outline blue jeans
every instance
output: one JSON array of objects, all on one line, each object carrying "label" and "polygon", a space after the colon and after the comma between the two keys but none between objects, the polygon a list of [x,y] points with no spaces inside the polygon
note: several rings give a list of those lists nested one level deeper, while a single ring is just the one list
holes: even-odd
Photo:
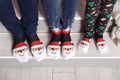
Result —
[{"label": "blue jeans", "polygon": [[41,1],[43,8],[44,11],[47,19],[47,22],[51,29],[58,28],[60,28],[65,29],[69,27],[70,28],[71,28],[71,24],[73,23],[76,10],[79,0],[62,0],[62,17],[60,17],[60,9],[59,5],[60,7],[59,3],[60,5],[60,0],[41,0]]},{"label": "blue jeans", "polygon": [[28,36],[33,34],[36,33],[38,22],[38,0],[28,0],[30,1],[26,0],[17,0],[18,2],[21,14],[21,20],[18,20],[18,18],[16,16],[11,0],[0,0],[0,20],[3,24],[12,34],[12,35],[16,36],[20,35],[24,33]]}]

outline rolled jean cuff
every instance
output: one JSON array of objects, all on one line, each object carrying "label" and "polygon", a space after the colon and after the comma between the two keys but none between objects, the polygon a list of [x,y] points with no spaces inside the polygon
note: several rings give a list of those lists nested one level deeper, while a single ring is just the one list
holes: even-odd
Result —
[{"label": "rolled jean cuff", "polygon": [[52,29],[56,29],[56,28],[60,29],[61,28],[59,23],[54,23],[56,22],[48,24],[51,30]]},{"label": "rolled jean cuff", "polygon": [[70,28],[71,30],[73,21],[63,21],[62,19],[61,24],[62,27],[60,28],[65,29]]}]

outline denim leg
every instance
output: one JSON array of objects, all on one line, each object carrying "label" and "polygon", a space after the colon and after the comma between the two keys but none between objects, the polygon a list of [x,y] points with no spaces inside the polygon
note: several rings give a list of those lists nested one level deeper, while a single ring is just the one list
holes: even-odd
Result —
[{"label": "denim leg", "polygon": [[21,25],[22,25],[26,35],[29,36],[36,33],[37,29],[38,21],[38,0],[18,0],[18,2],[20,9],[22,17],[21,20]]},{"label": "denim leg", "polygon": [[17,36],[23,33],[21,26],[19,25],[19,21],[16,16],[15,14],[11,0],[0,0],[0,20],[6,28],[10,31],[12,35]]},{"label": "denim leg", "polygon": [[41,1],[43,8],[45,14],[47,19],[47,22],[51,29],[58,28],[60,28],[59,19],[59,0],[41,0]]},{"label": "denim leg", "polygon": [[70,29],[71,27],[72,22],[73,24],[75,14],[79,1],[80,0],[62,0],[62,21],[61,19],[62,23],[62,28],[65,29],[69,27]]}]

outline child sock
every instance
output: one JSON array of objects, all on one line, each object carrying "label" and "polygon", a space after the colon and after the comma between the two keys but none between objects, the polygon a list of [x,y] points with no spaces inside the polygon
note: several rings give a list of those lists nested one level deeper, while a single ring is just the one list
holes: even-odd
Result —
[{"label": "child sock", "polygon": [[81,41],[79,45],[79,47],[85,54],[88,50],[90,45],[91,39],[91,38],[84,37]]},{"label": "child sock", "polygon": [[25,36],[24,35],[20,35],[18,36],[14,36],[13,39],[14,37],[13,50],[13,55],[18,61],[23,62],[27,62],[29,59],[29,54],[27,46],[25,42]]},{"label": "child sock", "polygon": [[52,29],[51,32],[52,33],[52,37],[47,49],[48,54],[51,58],[56,59],[58,59],[60,55],[60,42],[61,34],[61,30],[59,29]]},{"label": "child sock", "polygon": [[95,41],[97,42],[96,45],[97,43],[97,48],[100,53],[107,53],[109,50],[109,48],[107,44],[103,38],[99,38]]},{"label": "child sock", "polygon": [[41,42],[37,35],[38,34],[32,34],[34,35],[27,36],[27,39],[29,44],[31,48],[31,51],[33,56],[36,61],[41,61],[45,58],[46,54],[46,49],[43,43],[44,42]]}]

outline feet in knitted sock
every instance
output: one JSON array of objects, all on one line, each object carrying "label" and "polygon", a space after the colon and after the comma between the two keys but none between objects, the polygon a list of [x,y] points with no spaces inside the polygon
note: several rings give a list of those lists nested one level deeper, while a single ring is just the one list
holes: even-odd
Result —
[{"label": "feet in knitted sock", "polygon": [[109,48],[107,44],[103,38],[99,38],[98,37],[97,41],[96,45],[97,43],[97,48],[100,53],[105,53],[109,52]]},{"label": "feet in knitted sock", "polygon": [[13,51],[12,50],[13,54],[13,55],[18,61],[23,62],[27,62],[29,59],[29,52],[27,46],[25,42],[25,37],[22,35],[18,36],[12,38],[14,38]]},{"label": "feet in knitted sock", "polygon": [[61,30],[59,29],[53,29],[52,31],[51,29],[52,36],[51,40],[47,48],[47,52],[50,57],[54,59],[58,59],[60,56],[60,42],[61,34]]},{"label": "feet in knitted sock", "polygon": [[64,29],[66,30],[62,30],[62,35],[61,39],[62,43],[62,55],[64,58],[65,59],[69,59],[75,56],[75,48],[73,42],[72,44],[70,33],[70,29]]},{"label": "feet in knitted sock", "polygon": [[79,45],[78,44],[79,49],[80,49],[85,53],[88,51],[90,44],[91,39],[89,38],[84,37],[81,41]]},{"label": "feet in knitted sock", "polygon": [[46,49],[43,43],[43,42],[40,41],[37,35],[38,34],[33,34],[35,35],[27,36],[27,39],[31,48],[31,51],[33,56],[36,61],[40,61],[44,60],[44,59],[46,55]]}]

